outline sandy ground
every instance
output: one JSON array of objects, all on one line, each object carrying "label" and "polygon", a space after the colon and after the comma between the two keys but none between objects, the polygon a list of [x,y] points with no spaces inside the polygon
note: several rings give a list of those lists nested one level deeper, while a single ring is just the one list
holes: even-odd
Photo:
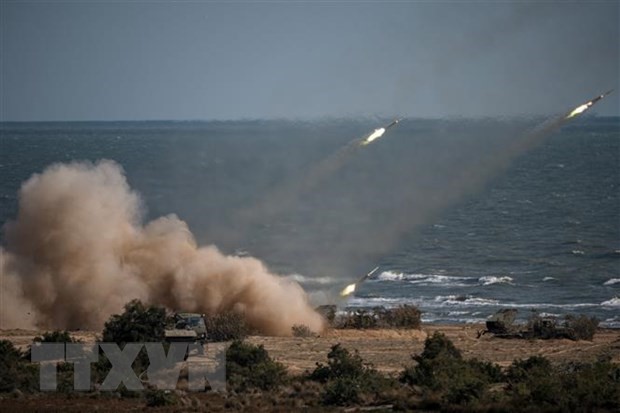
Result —
[{"label": "sandy ground", "polygon": [[[487,335],[477,338],[478,331],[482,329],[483,325],[424,325],[422,330],[329,330],[317,337],[306,338],[290,337],[273,337],[253,336],[248,338],[249,343],[262,344],[272,357],[286,365],[291,373],[298,374],[314,368],[317,362],[326,362],[330,347],[340,342],[348,350],[358,350],[363,359],[382,371],[390,373],[400,371],[403,366],[411,361],[411,355],[419,353],[423,350],[425,338],[437,330],[447,335],[466,358],[476,358],[506,366],[516,359],[522,359],[535,355],[542,355],[557,363],[576,361],[592,362],[600,357],[611,357],[612,361],[620,364],[620,330],[599,329],[595,335],[593,341],[543,340],[502,339]],[[41,335],[41,331],[19,330],[0,330],[0,339],[8,339],[21,348],[26,349],[36,335]],[[93,332],[77,331],[72,333],[74,338],[87,342],[96,342],[98,333]]]},{"label": "sandy ground", "polygon": [[542,355],[555,362],[584,361],[593,361],[600,357],[610,357],[615,363],[620,363],[620,331],[601,329],[595,335],[593,341],[547,340],[502,339],[487,335],[477,338],[479,330],[483,329],[483,325],[430,325],[420,330],[329,330],[317,338],[295,338],[251,337],[249,341],[256,344],[262,344],[274,358],[286,365],[293,374],[314,368],[316,362],[327,362],[326,356],[331,346],[338,343],[351,350],[357,349],[362,358],[384,372],[396,372],[402,370],[403,366],[411,361],[411,355],[422,353],[426,335],[439,331],[449,337],[466,358],[476,358],[497,363],[502,366],[508,366],[516,359],[523,359],[535,355]]}]

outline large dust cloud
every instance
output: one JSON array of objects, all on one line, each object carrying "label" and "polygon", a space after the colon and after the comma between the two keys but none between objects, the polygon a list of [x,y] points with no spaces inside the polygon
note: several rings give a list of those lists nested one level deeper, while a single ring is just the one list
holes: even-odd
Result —
[{"label": "large dust cloud", "polygon": [[250,326],[270,335],[290,335],[293,324],[305,324],[315,331],[322,330],[322,318],[312,309],[302,288],[295,282],[272,274],[258,259],[223,255],[214,245],[198,247],[186,224],[174,215],[166,216],[141,225],[142,209],[140,197],[130,189],[120,166],[113,161],[101,161],[95,164],[87,163],[55,164],[23,183],[19,196],[19,209],[17,219],[6,224],[4,229],[6,249],[0,251],[1,289],[1,328],[34,327],[69,329],[100,329],[109,316],[122,310],[124,304],[135,298],[172,309],[213,314],[225,311],[242,313]]}]

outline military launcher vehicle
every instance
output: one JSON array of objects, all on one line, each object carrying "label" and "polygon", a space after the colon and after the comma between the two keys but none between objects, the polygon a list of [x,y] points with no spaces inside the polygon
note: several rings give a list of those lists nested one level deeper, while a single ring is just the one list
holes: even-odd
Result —
[{"label": "military launcher vehicle", "polygon": [[204,315],[195,313],[178,313],[174,315],[174,324],[167,327],[164,332],[166,341],[171,342],[197,342],[202,343],[206,342],[207,333]]}]

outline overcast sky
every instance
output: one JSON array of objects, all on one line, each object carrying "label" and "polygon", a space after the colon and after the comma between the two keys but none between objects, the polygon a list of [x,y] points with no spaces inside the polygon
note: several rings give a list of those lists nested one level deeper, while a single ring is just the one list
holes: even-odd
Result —
[{"label": "overcast sky", "polygon": [[[95,120],[284,118],[311,119],[322,117],[377,116],[444,117],[455,116],[506,116],[563,112],[604,91],[618,87],[620,75],[619,0],[579,2],[343,2],[174,2],[17,2],[1,1],[1,120]],[[591,110],[601,115],[619,115],[619,90]]]}]

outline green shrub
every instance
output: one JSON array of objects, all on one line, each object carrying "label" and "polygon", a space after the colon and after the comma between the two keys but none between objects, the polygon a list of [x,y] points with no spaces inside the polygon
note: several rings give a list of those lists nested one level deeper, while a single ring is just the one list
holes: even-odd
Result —
[{"label": "green shrub", "polygon": [[178,404],[179,401],[177,396],[175,393],[168,390],[159,390],[149,389],[144,392],[144,396],[146,401],[146,405],[150,407],[167,406],[172,406]]},{"label": "green shrub", "polygon": [[534,356],[524,360],[516,360],[507,370],[508,391],[513,401],[513,405],[538,405],[542,409],[548,409],[552,406],[556,406],[560,403],[562,391],[562,385],[557,375],[548,359],[540,356]]},{"label": "green shrub", "polygon": [[360,309],[344,314],[338,317],[336,324],[337,328],[348,329],[364,329],[377,328],[378,322],[376,315],[373,311],[363,309]]},{"label": "green shrub", "polygon": [[328,360],[328,364],[317,363],[315,370],[309,375],[309,379],[321,382],[326,382],[331,379],[341,377],[346,377],[355,378],[363,375],[367,367],[364,364],[363,360],[357,351],[352,354],[338,343],[332,347],[327,356]]},{"label": "green shrub", "polygon": [[361,395],[358,380],[350,377],[338,377],[329,381],[325,386],[322,398],[323,404],[328,405],[347,405],[359,403]]},{"label": "green shrub", "polygon": [[434,359],[443,356],[456,359],[461,359],[462,357],[460,352],[454,345],[450,339],[440,332],[436,331],[432,336],[426,338],[423,353],[418,357],[414,357],[414,359]]},{"label": "green shrub", "polygon": [[26,358],[24,353],[17,348],[9,340],[0,340],[0,392],[10,392],[17,389],[23,392],[32,392],[39,389],[39,369],[37,364],[33,364]]},{"label": "green shrub", "polygon": [[207,336],[209,341],[219,342],[223,341],[240,340],[244,339],[249,333],[249,329],[242,315],[234,312],[225,312],[206,317],[205,316],[205,321],[207,332]]},{"label": "green shrub", "polygon": [[588,317],[584,315],[576,316],[567,315],[565,318],[565,326],[571,330],[573,336],[571,338],[575,340],[592,340],[596,331],[598,327],[599,322],[597,318],[593,317]]},{"label": "green shrub", "polygon": [[163,342],[165,335],[164,333],[167,320],[165,308],[153,306],[148,306],[137,300],[133,300],[125,305],[123,313],[114,315],[105,323],[102,335],[102,342],[114,342],[120,345],[129,342]]},{"label": "green shrub", "polygon": [[[51,332],[46,332],[41,336],[36,336],[33,340],[33,342],[38,343],[78,343],[79,341],[72,338],[69,332],[60,330],[56,330]],[[24,356],[27,360],[31,360],[31,346],[30,346]]]},{"label": "green shrub", "polygon": [[594,317],[588,317],[584,315],[577,316],[569,315],[565,317],[564,322],[559,322],[557,319],[548,317],[541,317],[534,312],[528,323],[528,336],[532,338],[545,339],[556,339],[565,338],[573,340],[592,340],[598,326],[599,321]]},{"label": "green shrub", "polygon": [[417,307],[410,305],[402,305],[394,308],[376,307],[370,310],[364,309],[360,309],[349,312],[340,316],[334,321],[337,328],[349,329],[396,328],[405,328],[416,329],[420,327],[421,323],[421,312]]},{"label": "green shrub", "polygon": [[263,390],[270,390],[275,388],[284,383],[287,379],[286,368],[281,364],[272,359],[262,345],[258,346],[240,341],[234,341],[227,350],[226,355],[226,373],[227,381],[230,387],[237,391],[245,391],[251,388],[257,388]]},{"label": "green shrub", "polygon": [[[102,341],[117,343],[122,349],[126,343],[137,342],[141,343],[152,342],[164,342],[165,336],[165,329],[168,319],[164,308],[145,304],[138,300],[133,300],[125,305],[123,313],[114,315],[105,323],[102,335]],[[98,362],[94,364],[92,379],[96,382],[103,381],[112,367],[104,353],[100,349],[100,354]],[[146,371],[149,361],[146,349],[142,348],[131,366],[139,377]]]},{"label": "green shrub", "polygon": [[325,383],[322,402],[326,405],[345,405],[358,403],[364,394],[375,398],[388,388],[388,380],[372,367],[364,362],[356,350],[353,354],[339,344],[335,344],[328,354],[328,364],[317,363],[317,367],[307,376],[311,380]]},{"label": "green shrub", "polygon": [[420,328],[421,322],[421,312],[417,307],[410,305],[403,305],[389,309],[377,309],[376,312],[379,317],[379,325],[384,328],[401,328],[416,329]]},{"label": "green shrub", "polygon": [[77,343],[78,341],[72,338],[68,331],[55,330],[51,332],[46,332],[41,336],[35,337],[33,341],[37,342],[48,343],[55,343],[59,342],[70,343]]},{"label": "green shrub", "polygon": [[603,409],[611,411],[620,409],[620,367],[608,361],[601,361],[590,364],[572,364],[564,368],[554,367],[545,357],[535,356],[524,360],[516,360],[509,368],[506,375],[508,383],[507,392],[513,407],[527,407],[544,411],[569,411],[580,412],[597,411]]},{"label": "green shrub", "polygon": [[400,376],[400,380],[405,383],[422,387],[427,396],[437,397],[449,404],[469,404],[482,398],[489,385],[502,380],[503,376],[499,367],[491,363],[475,360],[463,360],[460,352],[447,337],[436,331],[433,336],[426,338],[423,354],[411,356],[417,364],[406,367]]},{"label": "green shrub", "polygon": [[20,389],[20,377],[23,373],[23,366],[25,363],[24,354],[9,341],[7,340],[0,340],[0,392],[10,392],[16,389]]},{"label": "green shrub", "polygon": [[611,411],[620,411],[620,365],[612,363],[608,361],[600,361],[592,364],[583,364],[572,366],[569,371],[561,372],[564,391],[563,395],[566,400],[562,403],[566,410],[575,411],[595,411],[601,409],[605,409]]}]

